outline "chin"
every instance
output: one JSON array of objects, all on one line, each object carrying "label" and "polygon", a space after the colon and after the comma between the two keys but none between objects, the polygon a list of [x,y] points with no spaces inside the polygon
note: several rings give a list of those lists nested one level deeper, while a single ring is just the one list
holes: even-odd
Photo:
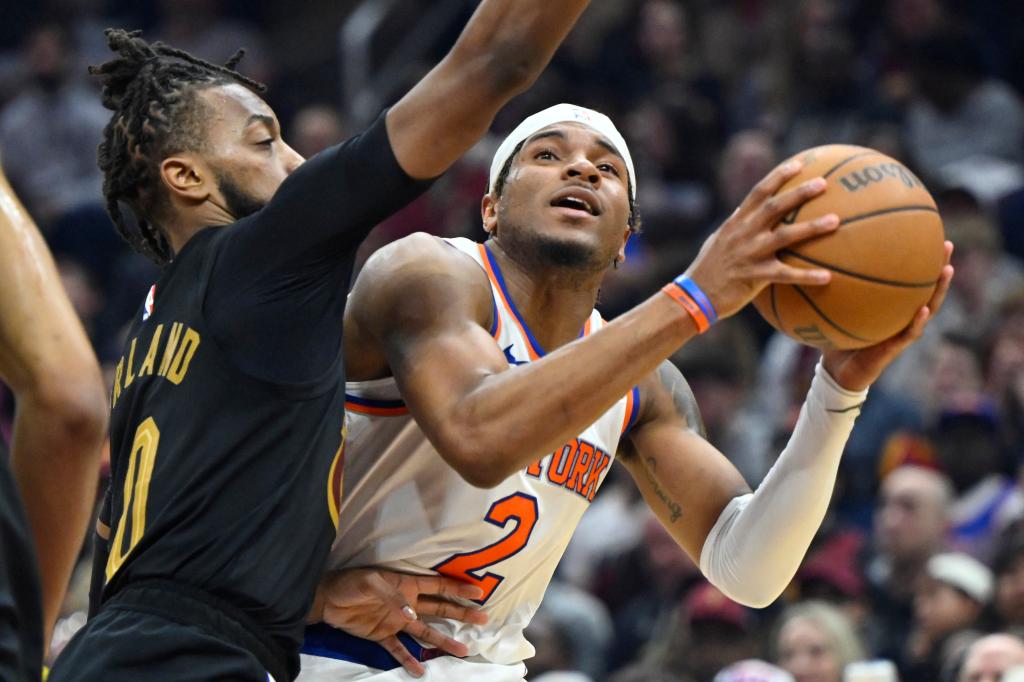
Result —
[{"label": "chin", "polygon": [[540,234],[535,242],[537,258],[542,262],[551,266],[566,268],[591,270],[605,266],[611,259],[604,259],[599,250],[585,234],[565,235]]}]

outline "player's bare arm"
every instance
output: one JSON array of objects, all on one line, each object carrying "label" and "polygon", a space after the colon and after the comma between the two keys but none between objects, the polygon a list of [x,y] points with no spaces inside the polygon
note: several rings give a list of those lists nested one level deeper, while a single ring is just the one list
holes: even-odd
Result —
[{"label": "player's bare arm", "polygon": [[34,224],[0,172],[0,371],[0,375],[18,397],[11,462],[32,529],[41,572],[46,633],[44,641],[48,641],[79,551],[93,507],[101,447],[105,433],[107,405],[98,365],[83,328],[66,296],[52,258]]},{"label": "player's bare arm", "polygon": [[[730,499],[751,490],[740,474],[727,458],[706,440],[699,409],[692,391],[680,372],[671,362],[666,360],[640,384],[641,404],[637,422],[620,444],[618,458],[631,473],[649,505],[672,535],[691,557],[697,560],[707,534]],[[676,483],[686,481],[685,487]],[[699,489],[700,495],[691,494]]]},{"label": "player's bare arm", "polygon": [[589,0],[485,0],[478,8],[449,54],[388,112],[388,133],[396,158],[405,171],[414,178],[434,178],[442,173],[485,134],[498,111],[514,96],[524,91],[535,81],[575,22],[589,4]]},{"label": "player's bare arm", "polygon": [[846,437],[863,399],[863,392],[899,353],[922,334],[926,322],[940,310],[954,272],[947,262],[952,246],[947,244],[947,260],[934,295],[902,333],[880,344],[856,351],[826,351],[794,433],[772,470],[753,494],[727,457],[704,439],[695,401],[678,370],[667,362],[641,385],[642,404],[638,421],[620,447],[621,460],[632,475],[647,502],[669,532],[712,581],[735,600],[761,607],[773,601],[792,579],[826,511]]},{"label": "player's bare arm", "polygon": [[[582,431],[698,331],[694,323],[668,296],[658,293],[593,334],[512,371],[488,332],[492,306],[488,281],[478,265],[436,239],[420,234],[389,246],[371,258],[354,287],[346,320],[346,363],[353,380],[395,375],[410,410],[439,452],[471,483],[482,486],[494,485]],[[795,268],[778,261],[774,254],[788,244],[836,229],[834,217],[772,229],[787,212],[823,191],[824,185],[814,180],[774,197],[775,192],[800,169],[797,164],[777,168],[754,189],[741,207],[707,242],[690,269],[723,317],[735,313],[772,280],[814,285],[828,281],[828,272]],[[534,163],[531,145],[524,146],[520,163]]]}]

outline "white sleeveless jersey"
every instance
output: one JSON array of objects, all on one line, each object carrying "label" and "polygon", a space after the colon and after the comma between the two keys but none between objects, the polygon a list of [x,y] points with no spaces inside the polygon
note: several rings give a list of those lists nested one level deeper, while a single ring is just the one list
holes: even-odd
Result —
[{"label": "white sleeveless jersey", "polygon": [[[575,439],[489,490],[468,485],[438,454],[403,405],[393,378],[372,381],[347,383],[346,405],[348,432],[344,455],[344,493],[339,513],[339,532],[329,563],[331,568],[379,566],[412,573],[438,572],[473,582],[483,589],[482,609],[489,615],[488,625],[480,626],[440,620],[433,624],[468,646],[474,659],[503,664],[518,663],[535,653],[521,633],[537,609],[557,565],[579,521],[608,472],[620,437],[636,417],[638,401],[635,388]],[[495,308],[492,336],[511,365],[523,364],[544,355],[510,298],[497,263],[484,245],[460,238],[445,241],[480,264],[490,279]],[[580,336],[605,324],[594,310]]]}]

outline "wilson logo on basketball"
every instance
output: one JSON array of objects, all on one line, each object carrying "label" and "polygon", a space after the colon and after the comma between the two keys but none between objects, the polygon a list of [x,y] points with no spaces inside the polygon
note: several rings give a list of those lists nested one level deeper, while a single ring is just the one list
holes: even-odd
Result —
[{"label": "wilson logo on basketball", "polygon": [[907,188],[923,187],[923,183],[912,173],[901,164],[889,162],[865,167],[858,171],[854,171],[840,178],[839,182],[850,192],[854,192],[873,183],[892,178],[899,179]]}]

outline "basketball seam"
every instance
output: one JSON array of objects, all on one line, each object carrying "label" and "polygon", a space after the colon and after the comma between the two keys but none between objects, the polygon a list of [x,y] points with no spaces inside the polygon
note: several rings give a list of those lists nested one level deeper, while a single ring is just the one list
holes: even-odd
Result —
[{"label": "basketball seam", "polygon": [[[848,162],[861,157],[872,154],[879,154],[873,150],[868,150],[854,154],[841,161],[825,173],[822,177],[827,178],[833,173]],[[793,224],[803,206],[802,204],[789,214],[783,217],[781,222],[785,224]]]},{"label": "basketball seam", "polygon": [[788,255],[793,257],[818,266],[823,267],[841,274],[866,281],[895,287],[908,288],[922,288],[933,287],[937,284],[938,279],[932,281],[922,282],[900,282],[854,272],[839,267],[804,255],[789,249],[784,249],[778,253],[784,255]]},{"label": "basketball seam", "polygon": [[879,153],[873,150],[869,150],[867,151],[859,152],[843,160],[834,166],[821,177],[827,178],[844,165],[853,160],[862,157],[873,154],[877,154]]},{"label": "basketball seam", "polygon": [[846,218],[841,221],[839,227],[855,222],[879,216],[897,212],[920,211],[925,211],[938,214],[938,210],[934,206],[920,205],[908,205],[906,206],[894,207],[861,214]]},{"label": "basketball seam", "polygon": [[837,330],[851,338],[868,343],[876,343],[872,340],[858,336],[848,331],[836,323],[822,311],[798,285],[793,285],[794,289],[816,313],[819,317]]}]

